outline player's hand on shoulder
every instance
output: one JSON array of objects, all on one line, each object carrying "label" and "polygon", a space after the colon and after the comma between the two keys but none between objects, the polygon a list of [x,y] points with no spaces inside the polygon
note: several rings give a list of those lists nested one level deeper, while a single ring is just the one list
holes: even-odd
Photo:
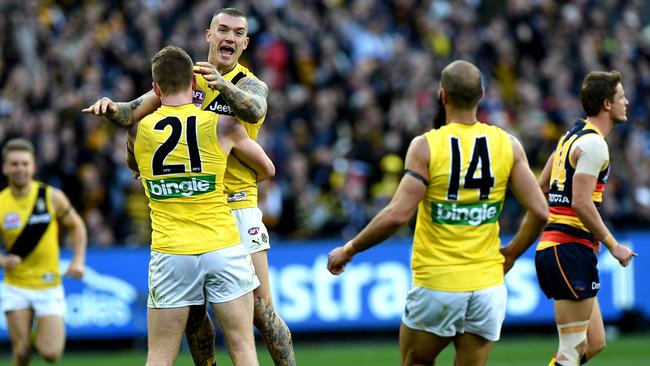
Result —
[{"label": "player's hand on shoulder", "polygon": [[628,266],[632,259],[632,258],[637,256],[638,254],[634,252],[628,247],[622,244],[619,244],[614,246],[614,247],[610,249],[610,253],[619,261],[620,265],[624,267]]},{"label": "player's hand on shoulder", "polygon": [[99,116],[110,115],[116,113],[118,110],[117,104],[108,97],[103,97],[90,106],[82,110],[82,112],[87,113],[93,114]]},{"label": "player's hand on shoulder", "polygon": [[194,73],[202,75],[207,82],[209,86],[213,88],[220,89],[225,81],[223,77],[219,72],[215,66],[207,62],[197,62],[194,68]]},{"label": "player's hand on shoulder", "polygon": [[79,261],[73,260],[64,275],[69,276],[76,279],[82,279],[82,278],[84,274],[84,266],[83,262]]},{"label": "player's hand on shoulder", "polygon": [[352,258],[352,257],[344,251],[344,247],[341,246],[334,249],[328,253],[328,260],[327,267],[330,272],[335,275],[338,275],[344,272],[345,266]]},{"label": "player's hand on shoulder", "polygon": [[21,257],[14,254],[8,254],[8,255],[4,257],[1,264],[5,269],[9,270],[13,269],[22,262],[22,258]]}]

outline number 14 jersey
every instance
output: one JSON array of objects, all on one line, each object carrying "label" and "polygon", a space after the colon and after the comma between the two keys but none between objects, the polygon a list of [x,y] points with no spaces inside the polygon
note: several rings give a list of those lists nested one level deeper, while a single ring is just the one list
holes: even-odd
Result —
[{"label": "number 14 jersey", "polygon": [[138,125],[134,152],[151,210],[152,230],[151,250],[171,254],[199,254],[232,246],[240,242],[235,219],[231,213],[224,190],[223,180],[228,156],[221,148],[217,134],[218,115],[211,112],[202,111],[193,104],[177,106],[162,106],[153,113],[142,119]]},{"label": "number 14 jersey", "polygon": [[414,285],[440,291],[461,292],[478,290],[503,283],[503,257],[499,251],[500,245],[498,219],[501,212],[513,161],[512,143],[507,133],[499,128],[481,123],[468,124],[450,123],[437,130],[431,130],[424,134],[430,150],[429,181],[426,195],[419,204],[414,239],[412,261]]}]

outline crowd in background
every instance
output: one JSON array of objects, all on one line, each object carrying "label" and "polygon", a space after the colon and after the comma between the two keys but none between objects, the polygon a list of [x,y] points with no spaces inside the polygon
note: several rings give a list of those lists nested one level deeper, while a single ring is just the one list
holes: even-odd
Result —
[{"label": "crowd in background", "polygon": [[[186,49],[195,61],[207,61],[208,45],[203,34],[217,8],[235,6],[248,14],[250,42],[240,61],[270,86],[268,114],[258,140],[276,164],[277,176],[261,185],[260,204],[273,239],[310,239],[349,236],[357,232],[391,197],[403,173],[403,159],[410,140],[432,127],[441,68],[458,57],[475,63],[483,73],[485,93],[478,113],[481,121],[502,127],[522,140],[533,169],[540,172],[562,131],[583,115],[577,96],[582,79],[589,70],[620,70],[629,102],[627,123],[616,128],[608,139],[613,164],[602,212],[614,229],[648,228],[650,216],[650,4],[642,0],[347,0],[204,1],[156,0],[125,1],[33,0],[4,0],[0,5],[0,144],[19,135],[36,143],[38,178],[65,191],[86,221],[91,245],[149,244],[148,205],[141,186],[124,164],[126,133],[98,118],[79,111],[104,95],[116,101],[130,101],[151,89],[150,58],[168,43]],[[521,208],[509,197],[500,220],[503,232],[512,232],[520,222]],[[399,234],[409,236],[410,227]]]}]

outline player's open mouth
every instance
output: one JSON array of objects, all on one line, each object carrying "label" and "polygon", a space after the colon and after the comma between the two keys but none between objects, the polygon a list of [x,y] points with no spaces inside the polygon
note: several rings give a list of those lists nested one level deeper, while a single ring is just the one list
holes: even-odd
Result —
[{"label": "player's open mouth", "polygon": [[219,49],[221,54],[228,56],[232,56],[233,55],[235,51],[234,48],[233,48],[229,46],[221,46]]}]

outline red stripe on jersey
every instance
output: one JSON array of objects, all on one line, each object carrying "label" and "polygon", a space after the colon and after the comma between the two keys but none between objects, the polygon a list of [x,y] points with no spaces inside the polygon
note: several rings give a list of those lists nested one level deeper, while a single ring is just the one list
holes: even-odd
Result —
[{"label": "red stripe on jersey", "polygon": [[569,206],[551,206],[549,209],[549,213],[553,215],[571,216],[575,217],[577,216],[574,210]]},{"label": "red stripe on jersey", "polygon": [[594,243],[588,240],[583,238],[579,238],[563,232],[555,230],[550,230],[548,231],[544,231],[541,236],[540,241],[549,241],[558,243],[558,244],[571,242],[574,243],[578,243],[587,246],[592,249],[594,248]]}]

